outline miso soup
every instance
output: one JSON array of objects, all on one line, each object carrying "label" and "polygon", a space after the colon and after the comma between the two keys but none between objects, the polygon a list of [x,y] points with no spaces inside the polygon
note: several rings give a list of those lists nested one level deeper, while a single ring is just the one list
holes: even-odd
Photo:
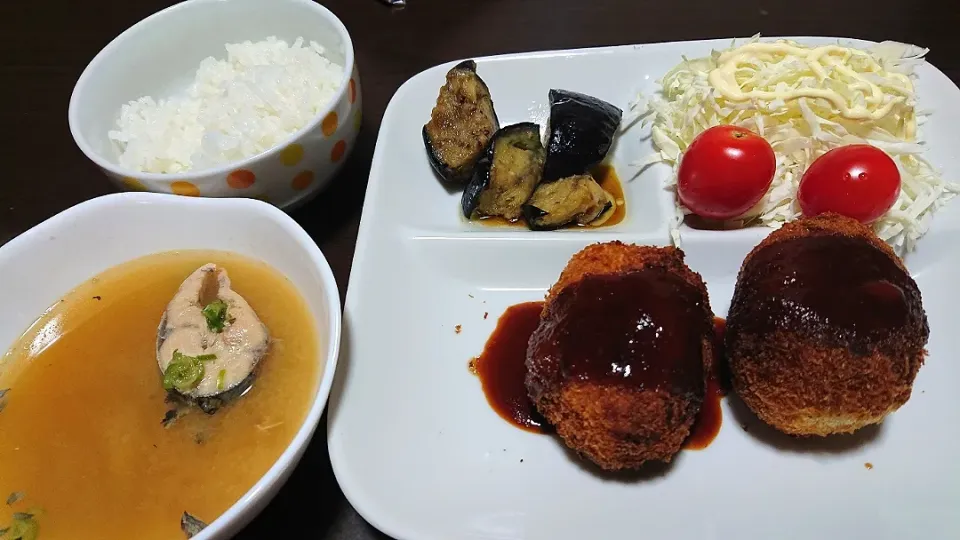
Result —
[{"label": "miso soup", "polygon": [[[264,263],[226,252],[184,251],[155,254],[119,265],[77,287],[40,317],[0,361],[0,502],[0,530],[10,526],[37,532],[37,539],[184,539],[180,521],[184,511],[208,524],[222,514],[261,478],[294,438],[316,394],[319,341],[309,307],[289,279]],[[192,405],[170,403],[157,358],[157,331],[162,314],[185,278],[207,262],[228,270],[233,289],[246,299],[270,333],[270,347],[259,363],[251,389],[210,415]]]}]

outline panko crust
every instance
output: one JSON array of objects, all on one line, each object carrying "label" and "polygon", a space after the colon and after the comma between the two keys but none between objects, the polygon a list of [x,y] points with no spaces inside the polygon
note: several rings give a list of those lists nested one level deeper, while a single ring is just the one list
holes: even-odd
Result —
[{"label": "panko crust", "polygon": [[[833,214],[793,221],[770,234],[749,253],[742,266],[728,317],[725,346],[731,372],[733,388],[746,405],[763,421],[781,432],[799,436],[823,436],[842,433],[851,433],[868,425],[877,424],[909,400],[914,380],[924,360],[929,329],[921,306],[914,306],[917,316],[885,338],[880,345],[868,347],[864,351],[816,337],[802,328],[779,328],[769,333],[756,333],[744,330],[740,320],[749,317],[754,305],[744,300],[751,276],[745,275],[748,264],[757,253],[779,242],[802,237],[832,235],[861,239],[882,251],[905,273],[906,268],[893,250],[868,228],[857,221]],[[920,303],[919,288],[915,292],[916,303]]]},{"label": "panko crust", "polygon": [[673,247],[637,246],[616,241],[590,245],[573,256],[546,297],[542,320],[550,315],[551,303],[563,289],[578,282],[588,275],[619,274],[657,266],[679,276],[701,293],[705,332],[702,350],[704,385],[698,394],[679,395],[661,390],[642,389],[619,385],[580,380],[565,380],[557,361],[538,355],[543,326],[532,336],[528,350],[526,386],[539,412],[555,427],[558,434],[569,448],[606,470],[635,469],[650,461],[670,462],[688,436],[704,398],[705,380],[713,358],[712,317],[705,285],[700,275],[689,269],[683,261],[683,252]]}]

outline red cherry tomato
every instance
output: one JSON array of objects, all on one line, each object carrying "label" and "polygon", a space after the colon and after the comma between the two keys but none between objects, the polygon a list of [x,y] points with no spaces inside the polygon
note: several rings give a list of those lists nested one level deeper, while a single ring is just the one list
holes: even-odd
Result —
[{"label": "red cherry tomato", "polygon": [[776,160],[773,150],[767,141],[752,131],[737,126],[726,125],[709,128],[694,139],[683,156],[678,172],[678,195],[681,202],[695,214],[707,218],[720,220],[738,217],[754,206],[768,190],[776,170]]},{"label": "red cherry tomato", "polygon": [[877,219],[890,209],[900,194],[901,178],[895,162],[885,152],[871,145],[858,144],[839,147],[825,153],[812,163],[802,177],[797,196],[804,216],[812,216],[827,212],[833,212],[868,223]]}]

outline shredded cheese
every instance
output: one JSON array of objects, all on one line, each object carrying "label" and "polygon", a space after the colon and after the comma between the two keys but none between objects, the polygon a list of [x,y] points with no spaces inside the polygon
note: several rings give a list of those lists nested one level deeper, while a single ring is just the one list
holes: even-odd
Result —
[{"label": "shredded cheese", "polygon": [[[851,144],[871,144],[890,154],[901,172],[901,193],[892,208],[873,225],[875,232],[901,255],[912,250],[927,230],[932,214],[960,191],[960,185],[944,181],[923,155],[925,148],[917,129],[926,116],[916,108],[914,65],[920,63],[928,50],[889,41],[864,50],[836,45],[811,47],[787,41],[761,42],[756,35],[741,46],[714,52],[709,57],[684,60],[659,80],[663,92],[645,104],[642,97],[632,107],[651,128],[651,137],[657,152],[638,165],[662,162],[674,167],[667,188],[675,190],[677,169],[684,151],[698,134],[711,127],[730,123],[756,131],[770,143],[777,157],[777,168],[773,182],[765,197],[752,209],[728,225],[737,227],[758,223],[775,228],[802,215],[795,196],[801,177],[813,160],[835,147]],[[672,229],[673,242],[680,245],[679,225],[688,211],[675,196],[677,210]]]}]

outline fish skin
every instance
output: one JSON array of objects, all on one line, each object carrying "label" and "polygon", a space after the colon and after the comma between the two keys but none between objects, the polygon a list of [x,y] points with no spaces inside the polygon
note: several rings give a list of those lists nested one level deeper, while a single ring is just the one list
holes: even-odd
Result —
[{"label": "fish skin", "polygon": [[[210,398],[223,395],[246,381],[253,373],[268,351],[270,343],[269,331],[246,300],[232,288],[228,274],[224,268],[209,263],[200,267],[185,279],[163,313],[157,332],[157,360],[162,373],[171,361],[175,351],[188,356],[215,354],[215,359],[203,361],[204,376],[195,388],[179,394],[191,399]],[[227,303],[228,322],[220,333],[210,329],[202,311],[204,306],[217,299]],[[220,388],[216,387],[220,370],[226,370],[225,384]]]}]

